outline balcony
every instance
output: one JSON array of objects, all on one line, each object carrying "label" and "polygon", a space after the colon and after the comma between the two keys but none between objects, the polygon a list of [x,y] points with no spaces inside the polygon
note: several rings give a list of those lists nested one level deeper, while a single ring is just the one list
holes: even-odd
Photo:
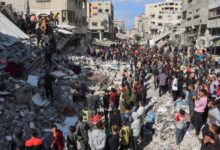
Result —
[{"label": "balcony", "polygon": [[106,28],[107,27],[98,25],[96,26],[89,26],[89,29],[92,30],[106,30]]},{"label": "balcony", "polygon": [[220,15],[219,18],[217,18],[213,20],[209,20],[208,23],[208,28],[219,28],[220,26]]}]

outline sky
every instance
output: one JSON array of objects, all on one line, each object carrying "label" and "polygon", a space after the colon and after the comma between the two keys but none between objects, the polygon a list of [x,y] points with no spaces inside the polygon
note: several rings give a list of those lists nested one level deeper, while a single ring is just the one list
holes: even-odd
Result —
[{"label": "sky", "polygon": [[144,13],[145,5],[149,3],[153,3],[162,1],[164,0],[112,0],[114,7],[114,11],[115,19],[124,19],[125,23],[125,27],[128,29],[132,29],[134,25],[134,22],[135,16],[141,15],[139,14]]}]

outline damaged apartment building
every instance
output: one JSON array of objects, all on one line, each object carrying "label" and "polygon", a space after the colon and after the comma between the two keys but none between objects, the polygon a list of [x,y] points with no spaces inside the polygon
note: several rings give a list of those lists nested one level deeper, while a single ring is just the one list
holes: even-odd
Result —
[{"label": "damaged apartment building", "polygon": [[113,4],[109,1],[95,0],[97,1],[89,2],[87,4],[87,15],[88,29],[90,30],[92,38],[96,38],[97,40],[101,41],[104,39],[109,39],[113,38],[114,34],[114,12]]},{"label": "damaged apartment building", "polygon": [[[24,9],[28,7],[26,6],[29,5],[30,14],[36,14],[36,16],[41,17],[47,16],[51,14],[51,13],[56,14],[58,14],[58,23],[59,21],[58,27],[68,31],[70,32],[63,32],[63,34],[69,34],[69,36],[72,32],[71,39],[71,43],[75,46],[84,46],[86,42],[85,42],[87,35],[87,25],[86,21],[87,13],[87,1],[85,0],[64,0],[60,1],[54,0],[33,0],[28,1],[20,0],[13,1],[15,0],[1,0],[0,2],[4,2],[7,6],[7,4],[11,4],[14,10],[15,10],[21,14],[24,13]],[[63,45],[67,44],[67,42],[63,42],[66,43]],[[64,30],[59,30],[62,31]]]},{"label": "damaged apartment building", "polygon": [[219,37],[218,36],[216,36],[220,34],[220,26],[219,28],[220,22],[220,1],[216,0],[201,0],[203,1],[197,0],[182,0],[183,7],[182,12],[182,14],[183,22],[181,23],[181,27],[185,28],[187,39],[188,39],[198,47],[202,48],[210,46],[214,42],[218,41]]},{"label": "damaged apartment building", "polygon": [[[70,125],[76,123],[77,119],[76,115],[79,110],[83,109],[83,100],[76,103],[72,103],[72,97],[70,91],[72,84],[76,82],[79,86],[80,92],[84,94],[90,90],[94,90],[98,93],[104,93],[104,91],[99,90],[104,86],[110,84],[115,76],[114,71],[109,73],[110,64],[101,62],[99,59],[94,60],[85,56],[75,56],[76,51],[72,51],[66,48],[63,48],[63,53],[59,55],[54,55],[52,60],[54,65],[50,70],[50,74],[55,79],[53,85],[55,101],[53,103],[46,97],[42,79],[47,69],[42,53],[42,49],[36,46],[36,39],[26,34],[16,26],[13,22],[12,14],[14,14],[12,8],[6,4],[3,4],[0,15],[0,121],[0,149],[11,149],[10,144],[18,130],[22,129],[26,138],[30,135],[30,129],[34,128],[38,130],[39,136],[43,138],[47,146],[49,146],[51,142],[50,135],[50,129],[51,123],[55,123],[63,132],[65,137],[68,133],[68,129]],[[61,21],[62,28],[58,28],[56,32],[64,33],[69,35],[71,33],[68,24],[64,25]]]}]

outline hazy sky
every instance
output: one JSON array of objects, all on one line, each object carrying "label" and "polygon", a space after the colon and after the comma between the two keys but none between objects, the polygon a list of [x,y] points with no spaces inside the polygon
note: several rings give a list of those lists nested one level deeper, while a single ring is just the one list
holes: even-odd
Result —
[{"label": "hazy sky", "polygon": [[132,28],[134,24],[134,20],[135,16],[140,15],[142,13],[144,13],[145,4],[150,3],[159,2],[165,0],[112,0],[114,7],[115,12],[114,12],[116,20],[117,19],[123,19],[125,20],[125,24],[126,28],[130,29]]}]

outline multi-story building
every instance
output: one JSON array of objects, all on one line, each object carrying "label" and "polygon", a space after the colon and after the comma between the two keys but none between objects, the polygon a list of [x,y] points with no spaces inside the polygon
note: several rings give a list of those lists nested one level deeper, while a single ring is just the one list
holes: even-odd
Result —
[{"label": "multi-story building", "polygon": [[175,26],[180,24],[182,18],[181,15],[181,10],[182,6],[180,1],[166,0],[165,1],[165,2],[154,3],[152,4],[147,4],[145,8],[145,20],[149,27],[145,32],[149,34],[157,34],[162,32],[167,29],[169,29]]},{"label": "multi-story building", "polygon": [[138,29],[141,18],[141,15],[135,17],[134,28],[137,29]]},{"label": "multi-story building", "polygon": [[208,22],[207,27],[208,25],[209,30],[212,35],[219,35],[220,33],[220,1],[218,0],[209,0],[209,7]]},{"label": "multi-story building", "polygon": [[182,19],[183,21],[181,25],[183,27],[187,30],[185,31],[192,34],[200,35],[201,33],[201,35],[205,33],[207,28],[208,12],[208,10],[209,0],[182,0]]},{"label": "multi-story building", "polygon": [[125,28],[124,20],[120,19],[116,20],[114,20],[114,28],[117,29],[118,32],[120,32],[124,30]]},{"label": "multi-story building", "polygon": [[147,27],[149,27],[147,23],[147,19],[144,14],[142,14],[140,15],[135,17],[135,26],[134,24],[136,32],[140,35],[143,36],[144,32],[145,33],[147,29]]},{"label": "multi-story building", "polygon": [[[59,13],[58,20],[59,18],[59,25],[66,25],[75,26],[77,27],[76,31],[79,33],[86,34],[87,32],[87,26],[86,19],[87,15],[86,11],[87,11],[86,7],[87,1],[85,0],[29,0],[29,6],[31,15],[33,13],[37,15],[48,15],[52,12],[54,14]],[[0,0],[0,1],[5,2],[7,3],[5,4],[12,4],[13,8],[14,8],[19,11],[24,12],[24,8],[26,7],[26,0]]]},{"label": "multi-story building", "polygon": [[113,29],[114,11],[113,4],[109,1],[97,0],[93,2],[88,2],[87,7],[87,15],[88,29],[89,29],[91,33],[93,38],[97,38],[101,40],[104,38],[109,38],[113,37],[114,30]]},{"label": "multi-story building", "polygon": [[196,44],[194,45],[198,48],[204,48],[208,46],[208,41],[206,37],[207,33],[208,34],[207,30],[208,14],[209,0],[182,0],[182,20],[181,27],[185,29],[185,34],[182,35],[182,38],[181,43],[186,44]]}]

